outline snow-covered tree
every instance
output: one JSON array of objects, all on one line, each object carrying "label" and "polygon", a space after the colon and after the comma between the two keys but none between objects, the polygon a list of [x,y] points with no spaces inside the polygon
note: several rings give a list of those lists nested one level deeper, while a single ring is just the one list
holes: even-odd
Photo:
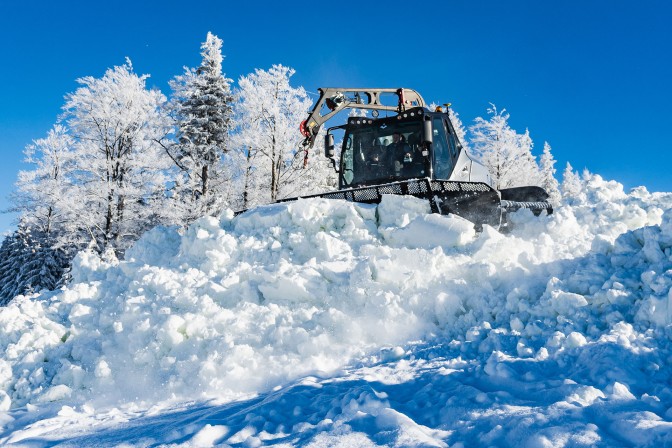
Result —
[{"label": "snow-covered tree", "polygon": [[466,136],[467,132],[460,118],[458,113],[454,111],[455,110],[451,107],[448,108],[449,117],[458,138],[463,147],[467,148],[467,140]]},{"label": "snow-covered tree", "polygon": [[16,295],[26,293],[44,288],[53,289],[59,284],[77,249],[74,243],[79,201],[69,196],[73,193],[70,174],[77,168],[72,149],[73,141],[63,125],[55,125],[45,138],[36,140],[25,148],[25,163],[33,165],[33,169],[19,171],[15,192],[11,197],[13,204],[12,210],[21,215],[19,229],[6,238],[0,251],[0,303],[5,303]]},{"label": "snow-covered tree", "polygon": [[175,149],[175,161],[182,170],[183,178],[178,184],[175,194],[184,207],[184,220],[189,221],[203,215],[220,211],[227,199],[225,191],[231,179],[231,173],[227,171],[227,164],[222,164],[222,157],[228,150],[228,137],[231,121],[233,97],[230,88],[231,80],[225,77],[222,71],[222,40],[209,32],[201,47],[202,63],[197,69],[185,68],[185,73],[175,78],[170,84],[174,92],[173,105],[178,131],[178,143]]},{"label": "snow-covered tree", "polygon": [[563,199],[571,203],[573,199],[577,199],[581,197],[583,188],[583,183],[578,173],[576,173],[570,163],[568,162],[564,171],[562,184],[561,186]]},{"label": "snow-covered tree", "polygon": [[66,248],[55,248],[49,245],[49,239],[40,231],[33,232],[22,223],[15,232],[7,236],[0,247],[0,307],[5,305],[18,294],[27,294],[44,289],[54,289],[62,283],[64,274],[69,265],[72,255]]},{"label": "snow-covered tree", "polygon": [[490,171],[496,182],[496,188],[501,189],[527,185],[533,185],[539,182],[539,168],[532,153],[533,142],[527,129],[524,134],[519,134],[508,125],[509,116],[504,108],[499,112],[494,104],[487,111],[491,115],[489,120],[478,117],[470,128],[471,136],[470,143],[474,153]]},{"label": "snow-covered tree", "polygon": [[55,125],[45,138],[36,140],[25,149],[26,161],[32,168],[20,172],[12,198],[13,210],[21,214],[19,229],[5,239],[0,250],[0,303],[20,294],[45,288],[52,289],[59,284],[77,250],[90,246],[102,253],[111,250],[119,253],[145,230],[156,224],[164,203],[167,178],[163,175],[173,165],[159,142],[168,133],[169,123],[161,107],[166,98],[159,92],[147,90],[145,84],[146,77],[134,74],[128,60],[125,65],[108,70],[102,78],[87,77],[77,80],[83,86],[67,96],[61,123]]},{"label": "snow-covered tree", "polygon": [[[315,143],[309,154],[308,163],[309,175],[303,177],[304,181],[304,185],[299,194],[304,195],[315,194],[337,190],[338,188],[338,173],[335,169],[331,161],[325,157],[325,145],[326,127],[322,126],[315,138]],[[340,154],[343,143],[342,136],[334,135],[338,138],[334,145],[334,159],[338,167],[340,158]],[[356,109],[352,109],[350,116],[355,116],[366,117],[368,114],[368,110]]]},{"label": "snow-covered tree", "polygon": [[73,156],[72,146],[74,142],[63,125],[57,124],[49,132],[46,138],[35,140],[32,144],[27,146],[24,152],[25,156],[24,162],[33,166],[32,170],[23,170],[19,172],[16,184],[16,189],[11,198],[13,203],[12,211],[20,213],[22,222],[34,230],[52,239],[62,236],[71,230],[73,222],[76,218],[78,207],[71,209],[71,205],[78,203],[68,198],[72,186],[69,176],[76,168],[76,161]]},{"label": "snow-covered tree", "polygon": [[316,172],[309,167],[304,168],[304,152],[299,148],[302,137],[298,130],[298,124],[304,119],[311,102],[302,86],[295,88],[290,85],[290,77],[295,73],[293,69],[279,65],[275,65],[268,71],[257,69],[251,74],[240,78],[237,92],[235,145],[242,153],[244,208],[298,194],[305,187],[307,178],[312,177]]},{"label": "snow-covered tree", "polygon": [[93,240],[97,251],[102,253],[109,247],[121,252],[144,231],[156,224],[163,203],[166,181],[165,173],[173,164],[164,149],[158,143],[168,132],[167,118],[162,108],[166,98],[157,90],[149,90],[145,87],[147,75],[139,76],[133,72],[131,62],[127,59],[126,64],[109,69],[102,78],[86,77],[77,80],[82,85],[75,92],[67,95],[63,118],[72,138],[73,157],[78,163],[72,174],[72,190],[62,199],[71,201],[72,209],[77,209],[77,224],[82,242]]},{"label": "snow-covered tree", "polygon": [[551,203],[558,204],[562,198],[559,190],[559,184],[555,176],[556,171],[555,166],[556,162],[551,152],[551,147],[549,143],[545,141],[543,152],[540,158],[540,167],[541,185],[546,191],[549,194]]}]

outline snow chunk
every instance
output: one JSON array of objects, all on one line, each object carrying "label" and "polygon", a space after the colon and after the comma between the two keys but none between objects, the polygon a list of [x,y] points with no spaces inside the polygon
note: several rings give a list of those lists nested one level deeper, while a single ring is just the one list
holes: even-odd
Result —
[{"label": "snow chunk", "polygon": [[627,385],[623,384],[619,382],[615,382],[607,387],[605,391],[609,394],[609,398],[613,400],[623,401],[636,400],[636,398],[630,391]]},{"label": "snow chunk", "polygon": [[382,362],[392,361],[401,359],[407,352],[401,347],[397,346],[392,348],[384,348],[381,352],[380,358]]},{"label": "snow chunk", "polygon": [[578,332],[571,332],[567,337],[564,342],[564,347],[569,349],[576,348],[584,346],[588,343],[586,337],[582,334]]},{"label": "snow chunk", "polygon": [[417,198],[413,196],[409,196],[391,195],[385,194],[377,208],[379,226],[383,228],[390,227],[405,227],[412,221],[418,217],[431,214],[430,203],[426,200]]},{"label": "snow chunk", "polygon": [[419,248],[430,249],[436,247],[454,247],[463,246],[474,239],[475,235],[474,224],[458,216],[451,215],[447,216],[436,214],[428,214],[415,217],[405,227],[381,229],[382,234],[390,245],[398,247]]},{"label": "snow chunk", "polygon": [[69,387],[63,384],[59,385],[53,386],[47,390],[44,394],[40,395],[37,401],[39,403],[44,403],[62,400],[71,396],[72,394],[72,389]]},{"label": "snow chunk", "polygon": [[583,307],[588,305],[587,300],[582,295],[560,291],[551,291],[550,303],[552,308],[556,313],[566,315],[570,313],[577,308]]},{"label": "snow chunk", "polygon": [[606,397],[604,393],[600,390],[592,386],[581,386],[576,389],[573,393],[566,398],[566,401],[570,403],[577,404],[584,407],[592,405],[595,402],[600,399],[605,399]]}]

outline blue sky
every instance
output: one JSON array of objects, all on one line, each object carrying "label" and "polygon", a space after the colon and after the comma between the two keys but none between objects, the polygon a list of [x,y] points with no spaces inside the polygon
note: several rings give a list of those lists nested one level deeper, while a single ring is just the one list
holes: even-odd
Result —
[{"label": "blue sky", "polygon": [[[576,169],[586,168],[631,188],[643,184],[651,191],[672,191],[672,145],[668,136],[672,128],[672,86],[672,4],[665,1],[574,1],[558,2],[516,1],[374,2],[230,2],[209,0],[188,2],[164,1],[55,2],[51,1],[0,2],[0,209],[6,209],[17,171],[24,168],[22,149],[34,139],[44,137],[58,117],[65,93],[75,91],[79,76],[102,76],[108,67],[122,64],[128,55],[138,73],[152,75],[148,83],[169,95],[168,80],[200,62],[199,47],[209,30],[224,40],[224,72],[233,79],[279,62],[297,69],[293,82],[314,93],[319,86],[411,87],[419,91],[428,102],[451,102],[466,126],[485,114],[490,102],[508,110],[512,127],[522,132],[528,127],[538,154],[547,140],[551,145],[561,173],[568,160]],[[0,215],[0,231],[11,228],[12,215]]]}]

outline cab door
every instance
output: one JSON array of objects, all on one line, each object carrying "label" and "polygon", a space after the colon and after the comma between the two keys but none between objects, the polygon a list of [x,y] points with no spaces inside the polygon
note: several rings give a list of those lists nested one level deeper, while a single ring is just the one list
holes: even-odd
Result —
[{"label": "cab door", "polygon": [[457,156],[457,148],[455,138],[449,132],[450,128],[442,117],[437,116],[432,119],[433,129],[433,173],[435,179],[449,179],[453,170]]}]

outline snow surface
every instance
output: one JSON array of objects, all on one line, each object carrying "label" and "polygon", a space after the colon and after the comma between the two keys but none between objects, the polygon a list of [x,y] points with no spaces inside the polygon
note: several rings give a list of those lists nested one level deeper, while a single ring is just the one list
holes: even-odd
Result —
[{"label": "snow surface", "polygon": [[672,194],[637,189],[626,195],[621,185],[589,174],[581,196],[556,209],[554,215],[536,218],[525,210],[512,215],[513,231],[504,235],[488,227],[478,234],[462,218],[429,214],[425,203],[414,198],[389,196],[378,206],[315,199],[261,207],[234,218],[232,213],[201,219],[181,234],[176,228],[158,228],[145,235],[126,255],[126,262],[82,252],[75,260],[71,283],[61,290],[16,299],[0,311],[0,444],[4,446],[353,446],[513,446],[520,447],[639,446],[672,446]]}]

